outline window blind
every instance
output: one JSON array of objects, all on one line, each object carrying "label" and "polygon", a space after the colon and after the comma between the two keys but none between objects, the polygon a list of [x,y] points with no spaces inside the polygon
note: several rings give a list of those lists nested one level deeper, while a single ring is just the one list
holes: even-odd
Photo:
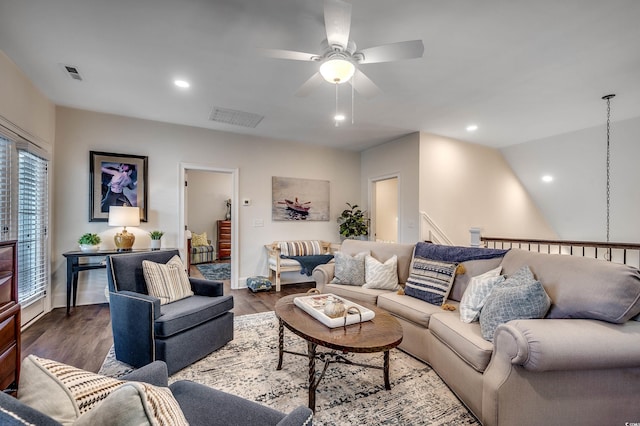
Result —
[{"label": "window blind", "polygon": [[15,145],[12,141],[0,136],[0,240],[5,241],[17,238],[17,225],[16,221],[17,215],[17,194],[15,190],[12,190],[12,185],[16,180],[17,167],[14,154],[15,150]]},{"label": "window blind", "polygon": [[48,282],[48,257],[47,253],[48,225],[48,161],[26,150],[18,149],[18,284],[19,302],[25,306],[39,298],[44,297]]}]

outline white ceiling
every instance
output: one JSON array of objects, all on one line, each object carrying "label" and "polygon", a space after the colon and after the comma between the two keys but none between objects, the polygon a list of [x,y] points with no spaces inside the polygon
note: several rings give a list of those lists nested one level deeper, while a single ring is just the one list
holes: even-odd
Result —
[{"label": "white ceiling", "polygon": [[[335,107],[334,88],[327,82],[307,97],[296,97],[293,92],[317,70],[318,64],[261,57],[256,48],[275,48],[320,53],[320,42],[325,38],[322,0],[0,0],[0,50],[4,51],[47,97],[59,105],[174,123],[352,149],[363,149],[414,131],[424,131],[496,147],[506,146],[603,124],[605,117],[604,95],[616,92],[614,121],[640,116],[640,0],[353,0],[351,39],[361,48],[421,38],[425,46],[424,58],[390,63],[361,65],[362,69],[383,91],[374,99],[355,98],[355,123],[334,127],[332,119]],[[207,119],[213,106],[261,114],[266,118],[254,129],[215,123]],[[61,64],[76,65],[85,81],[77,82],[63,72]],[[351,92],[341,85],[340,102],[349,111]],[[177,77],[191,81],[189,90],[177,89],[171,82]],[[464,127],[475,122],[480,129],[471,135]]]}]

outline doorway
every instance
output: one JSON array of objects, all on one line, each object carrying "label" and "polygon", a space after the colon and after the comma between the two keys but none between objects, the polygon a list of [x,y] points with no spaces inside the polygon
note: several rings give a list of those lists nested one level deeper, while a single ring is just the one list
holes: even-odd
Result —
[{"label": "doorway", "polygon": [[399,177],[396,175],[379,178],[371,181],[371,235],[375,241],[398,243],[399,215],[399,204],[398,193]]},{"label": "doorway", "polygon": [[[202,235],[205,231],[214,249],[213,262],[230,262],[231,275],[230,280],[232,290],[238,288],[238,249],[237,245],[238,225],[238,211],[237,207],[238,193],[238,169],[223,169],[207,165],[182,163],[180,167],[180,178],[184,185],[180,185],[180,240],[183,253],[186,257],[186,243],[185,230]],[[218,225],[228,229],[229,224],[231,228],[231,249],[229,254],[228,247],[228,241],[224,243],[225,251],[220,250],[217,243],[218,235]],[[230,220],[226,221],[227,211],[227,200],[231,200],[230,215]]]}]

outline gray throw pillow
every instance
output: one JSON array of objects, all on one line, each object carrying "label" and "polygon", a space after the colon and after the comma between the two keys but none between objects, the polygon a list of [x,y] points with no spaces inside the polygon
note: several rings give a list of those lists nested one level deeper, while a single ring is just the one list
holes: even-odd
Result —
[{"label": "gray throw pillow", "polygon": [[499,325],[515,319],[527,319],[544,318],[551,304],[550,299],[541,283],[534,278],[528,266],[525,266],[501,283],[494,286],[485,303],[480,313],[480,324],[483,337],[492,343],[495,331]]},{"label": "gray throw pillow", "polygon": [[334,277],[331,282],[334,284],[341,284],[358,286],[362,286],[365,282],[365,257],[370,254],[364,251],[353,256],[340,252],[334,253],[335,267]]}]

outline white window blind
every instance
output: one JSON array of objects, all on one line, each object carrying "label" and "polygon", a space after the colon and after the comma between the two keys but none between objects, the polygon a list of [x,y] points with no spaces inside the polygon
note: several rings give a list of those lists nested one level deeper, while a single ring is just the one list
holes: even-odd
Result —
[{"label": "white window blind", "polygon": [[17,192],[12,189],[12,184],[17,181],[17,163],[15,160],[15,143],[7,139],[0,136],[0,240],[4,241],[17,238],[17,225],[16,221],[17,215]]},{"label": "white window blind", "polygon": [[48,161],[26,150],[18,149],[18,290],[19,302],[25,306],[39,298],[44,297],[48,282],[48,257],[47,253],[48,225]]}]

